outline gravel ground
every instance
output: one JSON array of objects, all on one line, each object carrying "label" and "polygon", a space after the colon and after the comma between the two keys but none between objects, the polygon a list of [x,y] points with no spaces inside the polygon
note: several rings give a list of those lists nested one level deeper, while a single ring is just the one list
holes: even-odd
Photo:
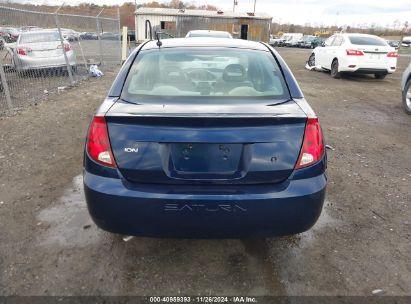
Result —
[{"label": "gravel ground", "polygon": [[0,118],[0,230],[0,295],[243,295],[371,295],[373,290],[382,289],[385,295],[411,295],[410,227],[411,223],[411,148],[410,141],[411,117],[406,115],[401,108],[399,80],[410,57],[399,58],[399,71],[383,80],[376,80],[367,76],[347,77],[340,80],[332,79],[327,73],[308,71],[303,68],[310,51],[294,49],[280,49],[281,53],[292,69],[307,99],[320,117],[327,141],[335,150],[329,152],[329,184],[326,204],[318,223],[309,231],[296,236],[280,238],[237,240],[184,240],[135,238],[125,243],[120,236],[111,235],[96,228],[88,216],[81,187],[82,154],[86,129],[93,112],[101,102],[116,74],[111,71],[100,79],[91,79],[57,94],[50,94],[44,101],[13,116]]}]

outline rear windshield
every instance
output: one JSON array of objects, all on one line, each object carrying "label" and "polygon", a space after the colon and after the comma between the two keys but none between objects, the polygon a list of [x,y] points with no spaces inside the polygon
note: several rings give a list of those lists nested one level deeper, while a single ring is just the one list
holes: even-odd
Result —
[{"label": "rear windshield", "polygon": [[349,41],[350,39],[351,44],[358,45],[369,45],[382,46],[386,46],[387,44],[382,40],[378,38],[370,37],[353,36],[349,36]]},{"label": "rear windshield", "polygon": [[142,98],[155,96],[168,98],[185,96],[190,97],[196,96],[237,97],[251,96],[256,97],[265,97],[269,96],[276,99],[284,99],[289,98],[285,83],[280,70],[273,56],[269,52],[229,48],[177,48],[169,49],[163,48],[154,50],[142,51],[139,55],[131,68],[122,91],[122,98],[128,101],[137,101]]},{"label": "rear windshield", "polygon": [[43,33],[30,33],[22,34],[20,39],[20,43],[36,43],[43,42],[60,41],[58,32],[45,32]]}]

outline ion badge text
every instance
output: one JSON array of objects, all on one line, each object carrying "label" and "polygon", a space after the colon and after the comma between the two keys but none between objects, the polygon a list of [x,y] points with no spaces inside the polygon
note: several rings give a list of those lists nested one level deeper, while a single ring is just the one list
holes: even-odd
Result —
[{"label": "ion badge text", "polygon": [[138,147],[136,148],[130,148],[126,147],[125,149],[124,147],[124,151],[128,153],[137,153],[138,151]]}]

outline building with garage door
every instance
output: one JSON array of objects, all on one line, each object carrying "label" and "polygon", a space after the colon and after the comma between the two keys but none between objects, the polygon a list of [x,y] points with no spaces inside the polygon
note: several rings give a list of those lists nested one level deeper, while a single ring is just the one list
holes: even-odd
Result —
[{"label": "building with garage door", "polygon": [[190,30],[211,30],[226,31],[230,33],[234,38],[238,38],[256,41],[263,41],[268,42],[272,17],[266,14],[216,11],[179,9],[157,8],[147,8],[143,7],[137,9],[135,14],[136,34],[136,40],[141,42],[149,38],[148,24],[147,20],[151,23],[152,31],[154,38],[154,33],[160,31],[165,32],[177,38],[184,37]]}]

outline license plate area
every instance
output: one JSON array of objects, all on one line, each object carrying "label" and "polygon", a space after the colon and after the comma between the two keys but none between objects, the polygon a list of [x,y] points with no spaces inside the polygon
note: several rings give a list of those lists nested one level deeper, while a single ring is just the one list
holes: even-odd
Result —
[{"label": "license plate area", "polygon": [[373,62],[371,63],[379,62],[383,59],[382,56],[382,54],[378,53],[365,53],[365,58],[367,62]]},{"label": "license plate area", "polygon": [[238,178],[242,176],[242,171],[244,171],[244,161],[243,157],[244,153],[244,145],[242,144],[188,143],[177,143],[173,144],[170,144],[170,163],[169,168],[173,177],[190,178],[200,179],[205,178]]},{"label": "license plate area", "polygon": [[32,57],[42,58],[53,57],[61,56],[63,54],[62,50],[58,49],[54,49],[50,50],[40,50],[32,51]]}]

